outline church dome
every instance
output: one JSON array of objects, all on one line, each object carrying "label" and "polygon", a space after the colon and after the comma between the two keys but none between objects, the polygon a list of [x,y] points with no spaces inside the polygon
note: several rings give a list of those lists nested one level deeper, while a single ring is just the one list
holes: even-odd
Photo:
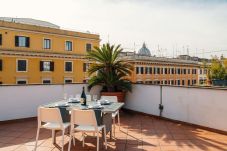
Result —
[{"label": "church dome", "polygon": [[138,55],[145,56],[151,56],[150,50],[147,48],[145,43],[143,43],[142,48],[139,50]]}]

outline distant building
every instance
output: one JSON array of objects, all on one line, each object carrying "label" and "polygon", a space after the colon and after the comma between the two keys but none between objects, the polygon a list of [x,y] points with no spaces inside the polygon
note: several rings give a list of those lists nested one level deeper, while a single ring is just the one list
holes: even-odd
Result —
[{"label": "distant building", "polygon": [[138,54],[134,53],[128,53],[124,52],[124,56],[122,53],[122,58],[133,65],[134,69],[131,76],[128,77],[132,82],[137,83],[149,83],[154,84],[175,85],[184,85],[182,86],[197,85],[198,83],[198,71],[200,67],[200,65],[195,61],[190,60],[178,59],[160,57],[156,57],[152,56],[150,51],[146,46],[144,42],[141,49],[138,52]]}]

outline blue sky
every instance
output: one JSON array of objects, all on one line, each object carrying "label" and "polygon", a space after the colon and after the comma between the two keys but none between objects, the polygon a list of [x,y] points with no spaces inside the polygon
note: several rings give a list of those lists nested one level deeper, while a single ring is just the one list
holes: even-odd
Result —
[{"label": "blue sky", "polygon": [[[201,57],[209,57],[212,55],[218,55],[223,54],[227,57],[227,51],[218,51],[221,50],[227,50],[227,1],[221,0],[47,0],[41,0],[37,1],[33,0],[5,0],[1,2],[0,15],[8,17],[27,17],[49,21],[51,22],[70,29],[96,32],[100,34],[103,43],[108,41],[114,44],[122,44],[122,47],[129,51],[137,51],[145,40],[152,54],[160,56],[174,56],[182,54],[198,55]],[[201,53],[203,52],[213,52],[211,53]]]}]

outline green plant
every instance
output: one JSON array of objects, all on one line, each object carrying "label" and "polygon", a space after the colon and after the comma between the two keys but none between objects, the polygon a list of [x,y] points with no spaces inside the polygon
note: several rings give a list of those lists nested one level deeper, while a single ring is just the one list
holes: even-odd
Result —
[{"label": "green plant", "polygon": [[101,45],[103,46],[100,47],[102,48],[96,47],[93,48],[95,49],[90,52],[88,52],[87,58],[93,61],[93,62],[89,68],[88,72],[91,77],[91,78],[88,82],[89,86],[88,87],[90,90],[94,85],[99,85],[103,86],[103,91],[110,92],[127,91],[131,91],[132,87],[131,85],[131,81],[127,79],[127,76],[131,74],[132,68],[133,70],[132,65],[126,62],[120,58],[120,53],[124,50],[119,46],[121,45],[114,46],[116,45],[111,45],[109,43]]}]

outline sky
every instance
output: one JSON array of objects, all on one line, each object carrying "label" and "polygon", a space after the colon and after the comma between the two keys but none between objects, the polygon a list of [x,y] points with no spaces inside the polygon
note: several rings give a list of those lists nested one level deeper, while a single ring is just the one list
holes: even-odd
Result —
[{"label": "sky", "polygon": [[8,17],[31,18],[43,20],[56,24],[66,29],[70,29],[78,31],[88,31],[98,33],[101,38],[101,44],[108,42],[112,44],[121,44],[125,51],[139,51],[144,41],[150,50],[152,55],[172,57],[182,54],[188,54],[194,56],[205,57],[209,58],[212,55],[216,55],[220,56],[222,54],[227,57],[227,0],[1,0],[1,6],[0,13],[2,17]]}]

